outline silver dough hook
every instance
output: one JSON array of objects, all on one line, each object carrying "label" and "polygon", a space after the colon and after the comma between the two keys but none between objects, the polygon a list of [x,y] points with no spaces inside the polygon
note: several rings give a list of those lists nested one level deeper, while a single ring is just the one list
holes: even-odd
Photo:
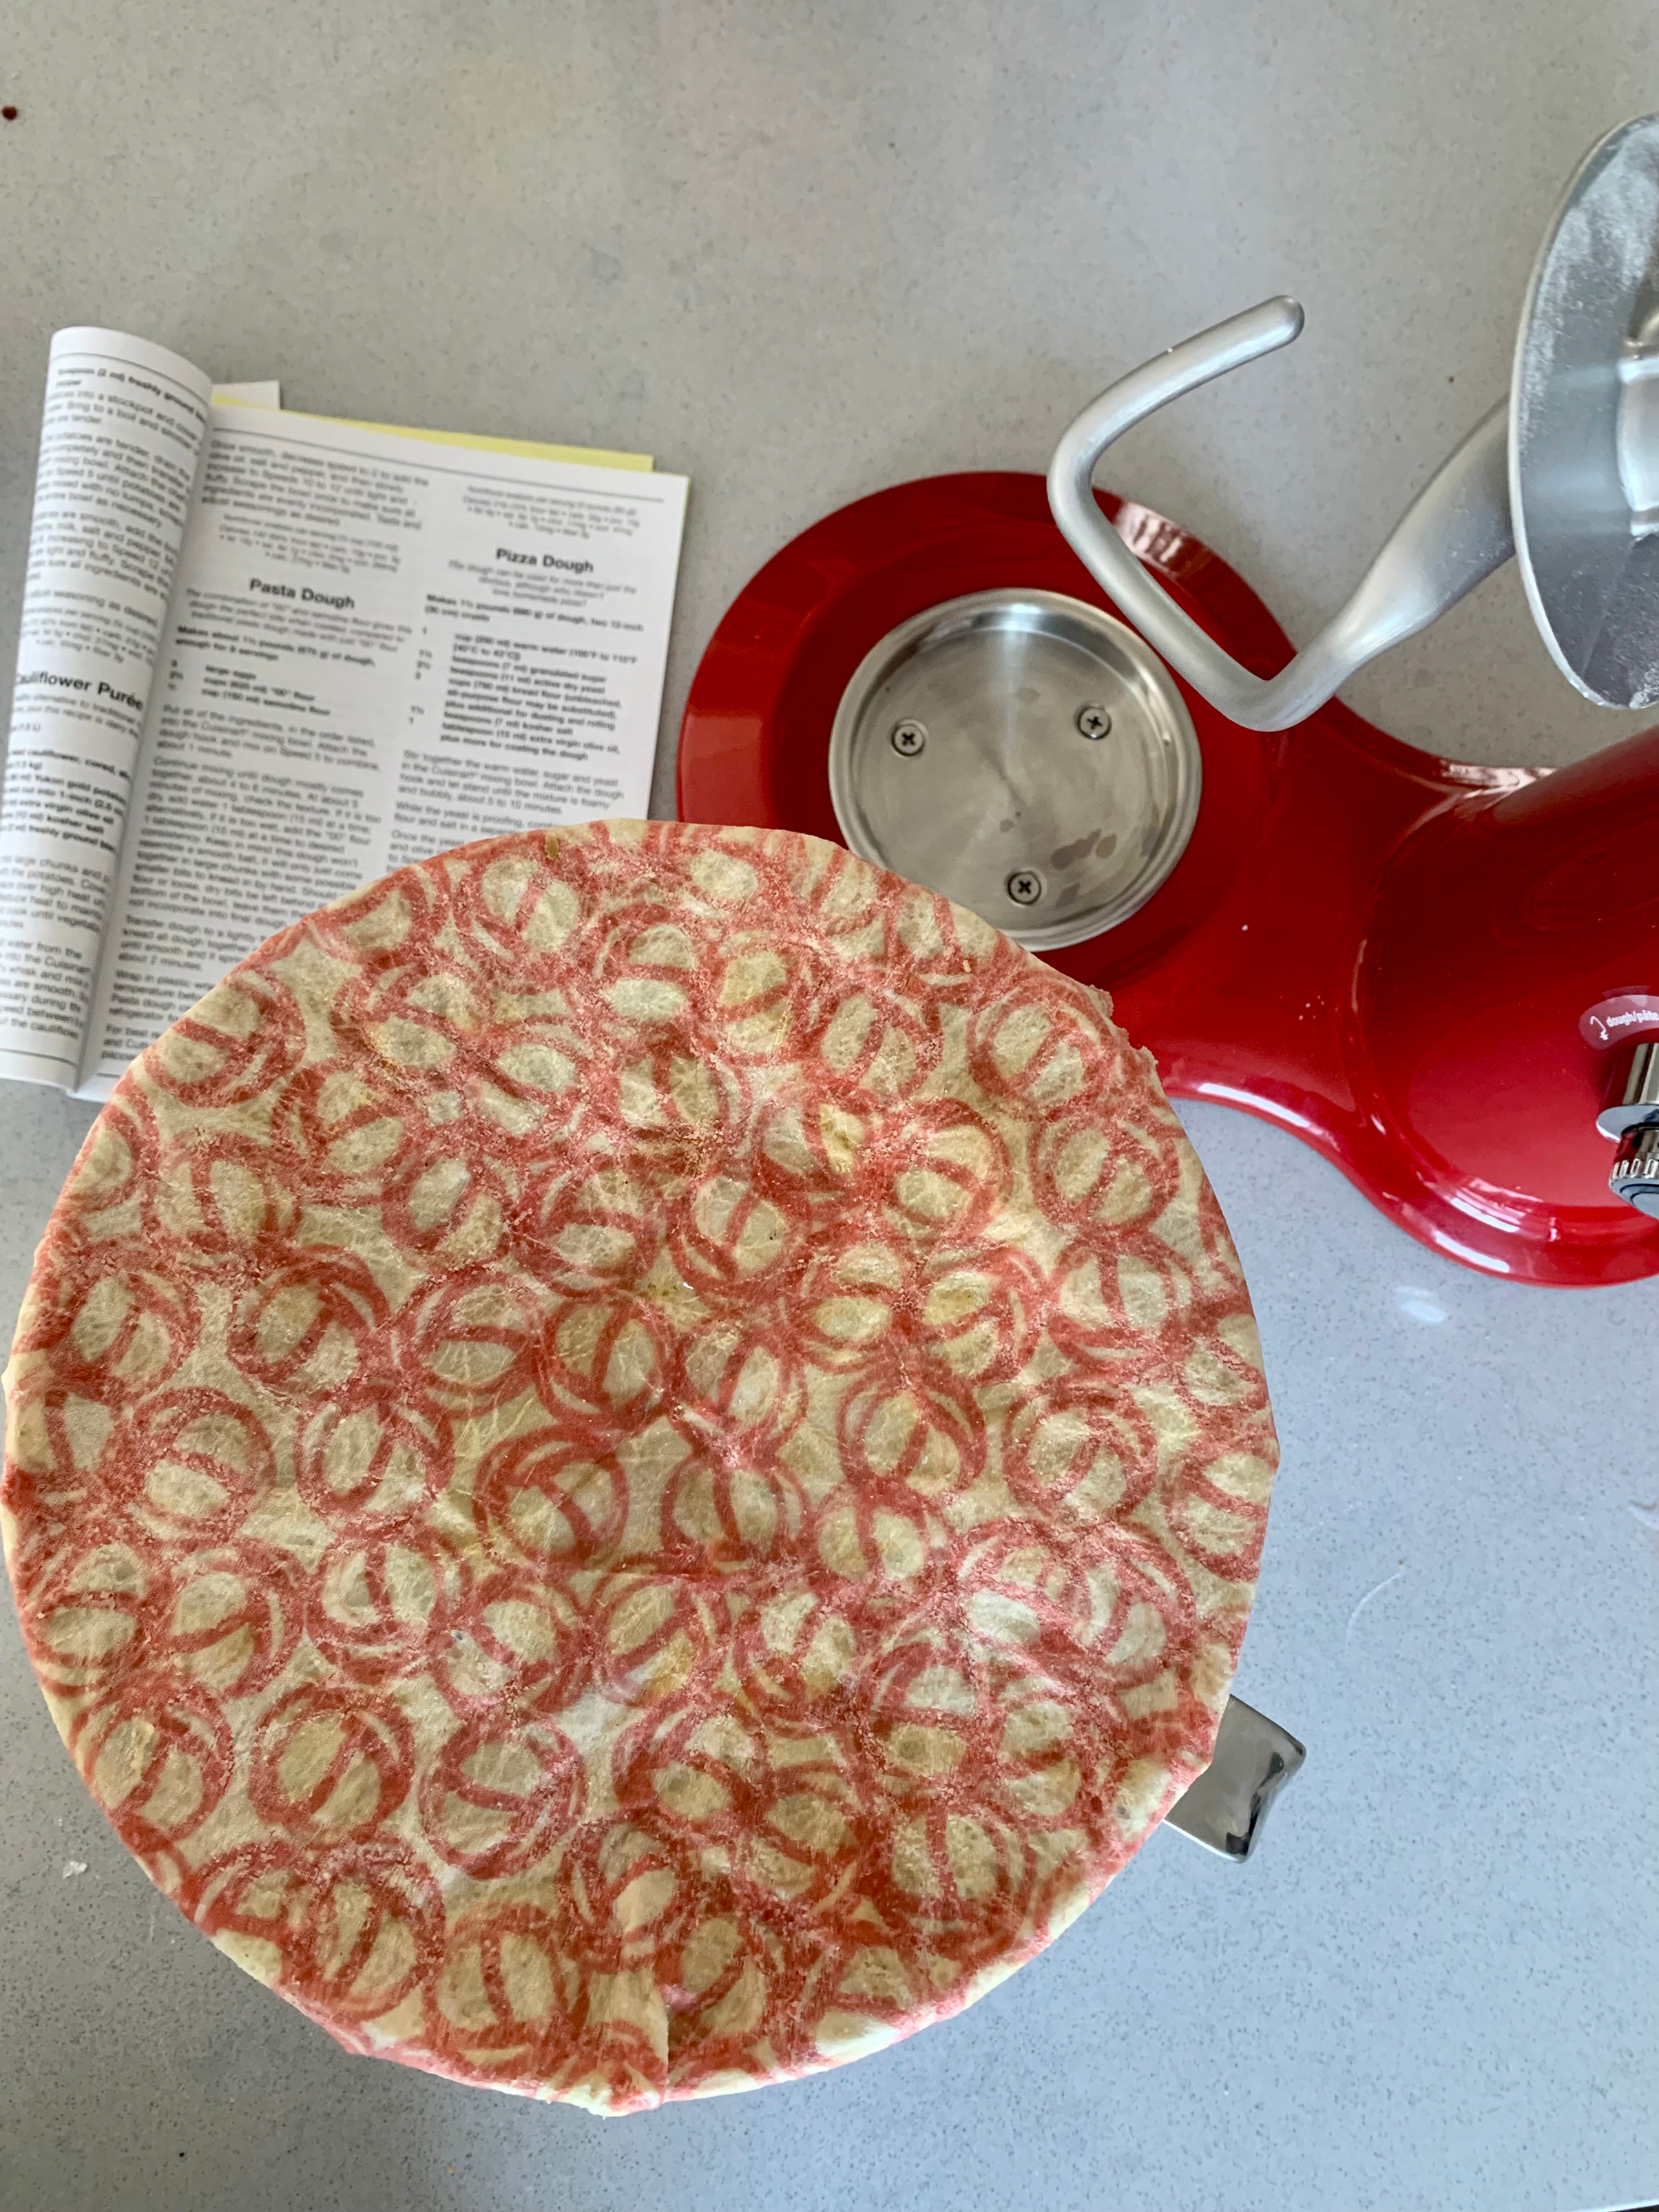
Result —
[{"label": "silver dough hook", "polygon": [[1050,507],[1066,539],[1120,610],[1171,666],[1234,723],[1259,732],[1282,730],[1308,717],[1365,662],[1433,622],[1514,554],[1508,476],[1507,402],[1496,404],[1443,464],[1396,526],[1345,607],[1287,666],[1268,680],[1250,674],[1176,606],[1107,523],[1092,495],[1092,476],[1099,459],[1114,441],[1158,409],[1211,380],[1295,340],[1304,325],[1299,304],[1282,295],[1229,319],[1148,362],[1109,387],[1071,424],[1056,447],[1047,477]]}]

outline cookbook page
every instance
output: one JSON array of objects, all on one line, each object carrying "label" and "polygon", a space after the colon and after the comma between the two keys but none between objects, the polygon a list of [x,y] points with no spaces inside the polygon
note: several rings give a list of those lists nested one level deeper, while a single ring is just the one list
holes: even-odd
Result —
[{"label": "cookbook page", "polygon": [[179,577],[81,1084],[84,1095],[104,1097],[129,1060],[264,938],[309,910],[401,864],[490,833],[647,811],[687,488],[683,477],[438,445],[356,426],[234,407],[216,410],[195,519]]},{"label": "cookbook page", "polygon": [[157,657],[209,422],[210,382],[195,367],[167,349],[110,330],[76,328],[57,332],[51,348],[3,793],[0,795],[0,1075],[70,1087],[77,1076]]}]

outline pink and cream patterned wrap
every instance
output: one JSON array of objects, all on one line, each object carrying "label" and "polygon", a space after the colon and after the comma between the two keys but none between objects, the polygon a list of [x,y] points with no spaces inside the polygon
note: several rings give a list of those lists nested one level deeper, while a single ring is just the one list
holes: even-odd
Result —
[{"label": "pink and cream patterned wrap", "polygon": [[1249,1301],[1221,1214],[1155,1077],[1095,996],[963,910],[817,840],[786,832],[612,823],[495,839],[404,870],[274,937],[135,1063],[89,1134],[40,1248],[9,1370],[4,1538],[29,1650],[64,1742],[122,1839],[198,1929],[352,2050],[614,2114],[835,2065],[961,2009],[1047,1944],[1120,1869],[1208,1759],[1251,1603],[1276,1454]]}]

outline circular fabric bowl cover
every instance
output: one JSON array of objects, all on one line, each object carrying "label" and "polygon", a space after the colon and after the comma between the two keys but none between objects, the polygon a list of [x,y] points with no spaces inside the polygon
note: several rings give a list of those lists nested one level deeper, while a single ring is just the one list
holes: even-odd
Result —
[{"label": "circular fabric bowl cover", "polygon": [[134,1064],[89,1134],[41,1246],[9,1371],[6,1547],[33,1662],[77,1766],[125,1843],[197,1928],[346,2045],[461,2079],[622,2112],[834,2065],[959,2010],[1042,1948],[1104,1886],[1207,1760],[1251,1601],[1276,1451],[1249,1304],[1220,1212],[1155,1077],[1092,995],[968,914],[826,843],[788,832],[615,823],[500,838],[406,869],[274,937]]}]

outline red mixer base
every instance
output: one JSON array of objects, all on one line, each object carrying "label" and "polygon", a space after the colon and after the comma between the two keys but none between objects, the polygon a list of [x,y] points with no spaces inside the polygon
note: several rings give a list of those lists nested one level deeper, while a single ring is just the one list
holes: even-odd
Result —
[{"label": "red mixer base", "polygon": [[[1659,984],[1659,731],[1555,774],[1459,765],[1405,746],[1334,702],[1293,731],[1265,736],[1234,726],[1182,684],[1202,750],[1203,796],[1193,837],[1172,875],[1141,909],[1116,928],[1048,957],[1060,969],[1111,991],[1120,1021],[1155,1054],[1170,1093],[1232,1104],[1286,1127],[1325,1155],[1402,1228],[1449,1259],[1519,1281],[1582,1287],[1659,1273],[1659,1227],[1607,1194],[1611,1146],[1594,1128],[1609,1069],[1578,1024],[1600,999]],[[828,741],[836,704],[863,655],[902,620],[961,594],[1012,586],[1055,591],[1112,609],[1051,520],[1042,477],[988,472],[921,480],[880,492],[823,519],[766,563],[726,611],[695,678],[679,739],[678,804],[682,819],[788,827],[840,840],[827,779]],[[1183,605],[1245,665],[1266,677],[1290,658],[1291,645],[1249,587],[1200,542],[1152,511],[1101,495],[1114,526]]]}]

